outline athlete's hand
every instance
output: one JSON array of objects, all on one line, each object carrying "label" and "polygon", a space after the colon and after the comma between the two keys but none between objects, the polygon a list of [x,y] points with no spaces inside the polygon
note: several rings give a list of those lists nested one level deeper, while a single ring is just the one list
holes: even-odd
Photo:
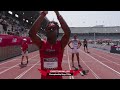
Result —
[{"label": "athlete's hand", "polygon": [[40,11],[40,15],[42,13],[48,14],[48,11]]},{"label": "athlete's hand", "polygon": [[58,17],[60,14],[58,11],[53,11],[55,12]]}]

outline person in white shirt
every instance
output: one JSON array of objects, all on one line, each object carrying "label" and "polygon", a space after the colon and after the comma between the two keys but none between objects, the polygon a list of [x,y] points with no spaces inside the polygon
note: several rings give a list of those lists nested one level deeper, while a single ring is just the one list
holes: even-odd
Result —
[{"label": "person in white shirt", "polygon": [[[72,50],[72,67],[74,67],[74,54],[76,54],[77,59],[79,68],[82,68],[79,61],[79,49],[81,45],[81,43],[79,39],[78,40],[77,35],[74,35],[74,39],[71,39],[68,44],[68,45]],[[72,48],[70,45],[72,42]]]}]

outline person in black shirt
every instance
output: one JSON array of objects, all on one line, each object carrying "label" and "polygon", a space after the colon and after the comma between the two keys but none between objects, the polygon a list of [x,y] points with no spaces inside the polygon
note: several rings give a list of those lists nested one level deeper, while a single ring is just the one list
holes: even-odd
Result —
[{"label": "person in black shirt", "polygon": [[88,43],[86,39],[84,39],[83,43],[84,47],[84,51],[88,53]]}]

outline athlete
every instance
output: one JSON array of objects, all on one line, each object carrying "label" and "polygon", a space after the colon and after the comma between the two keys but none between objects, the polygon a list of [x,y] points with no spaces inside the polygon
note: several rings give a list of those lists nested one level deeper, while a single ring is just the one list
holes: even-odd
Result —
[{"label": "athlete", "polygon": [[87,51],[88,54],[88,43],[86,39],[84,39],[83,44],[85,53]]},{"label": "athlete", "polygon": [[[79,49],[81,45],[81,43],[79,39],[78,40],[77,35],[74,35],[74,39],[71,39],[68,44],[68,45],[72,50],[72,67],[74,67],[74,54],[76,54],[77,59],[79,68],[82,68],[79,61]],[[70,45],[72,42],[72,48]]]},{"label": "athlete", "polygon": [[[29,35],[31,39],[33,42],[34,43],[38,46],[40,55],[41,69],[45,71],[50,70],[62,70],[61,64],[62,66],[62,60],[65,46],[66,46],[69,41],[70,36],[71,32],[70,29],[65,21],[58,11],[54,11],[56,15],[58,20],[60,23],[61,27],[64,32],[64,34],[61,39],[62,40],[57,40],[59,32],[59,27],[58,23],[54,21],[50,21],[46,27],[45,30],[47,39],[48,40],[44,41],[42,39],[41,40],[37,34],[41,27],[41,25],[43,21],[45,18],[45,17],[48,13],[48,11],[41,11],[41,13],[31,28],[29,32]],[[52,76],[46,75],[48,76],[41,75],[41,79],[62,79],[62,76]]]},{"label": "athlete", "polygon": [[27,60],[27,63],[25,64],[26,66],[28,64],[28,48],[27,39],[24,38],[21,46],[22,54],[21,66],[22,65],[24,65],[23,63],[23,60],[25,56]]},{"label": "athlete", "polygon": [[[72,50],[72,67],[76,69],[74,70],[80,70],[80,74],[81,76],[88,75],[86,74],[90,71],[88,70],[83,70],[82,66],[80,65],[79,58],[79,49],[82,44],[81,43],[79,39],[78,40],[76,33],[74,36],[74,39],[70,40],[68,44],[68,45]],[[74,66],[74,55],[75,53],[77,58],[78,64],[79,69]],[[72,48],[70,45],[72,42]]]}]

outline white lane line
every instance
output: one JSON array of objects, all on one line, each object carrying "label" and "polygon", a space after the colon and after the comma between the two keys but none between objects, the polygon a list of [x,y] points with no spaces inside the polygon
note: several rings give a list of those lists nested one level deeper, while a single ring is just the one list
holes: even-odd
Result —
[{"label": "white lane line", "polygon": [[[0,72],[0,74],[1,74],[15,67],[21,63],[19,63],[7,69]],[[34,58],[40,54],[38,54],[33,57],[28,59],[31,60],[33,58]]]},{"label": "white lane line", "polygon": [[12,60],[1,62],[0,65],[2,65],[6,63],[11,62],[18,60],[19,59],[12,59]]},{"label": "white lane line", "polygon": [[15,79],[20,79],[22,77],[29,71],[39,63],[39,61],[36,63],[31,67],[16,77]]},{"label": "white lane line", "polygon": [[82,60],[84,59],[81,59],[83,63],[88,67],[86,68],[90,68],[89,69],[95,77],[97,79],[101,79],[89,66]]},{"label": "white lane line", "polygon": [[[106,60],[115,64],[120,66],[120,64],[119,64],[108,59],[101,56],[94,53],[91,54],[93,54]],[[103,62],[104,62],[104,61],[103,60]]]},{"label": "white lane line", "polygon": [[117,71],[112,68],[101,62],[97,59],[88,54],[87,54],[81,50],[81,52],[85,53],[87,55],[95,60],[104,66],[108,68],[114,72],[118,74],[119,74],[120,77],[120,72]]},{"label": "white lane line", "polygon": [[110,53],[110,52],[99,49],[91,48],[92,49],[99,50],[97,51],[105,52],[112,55],[117,56],[119,56],[120,58],[120,54],[114,53]]},{"label": "white lane line", "polygon": [[[114,59],[120,60],[120,59],[112,56],[110,56],[113,55],[116,56],[112,53],[108,53],[110,52],[102,51],[108,54],[105,56],[108,56],[112,58],[116,58]],[[102,52],[101,49],[100,51]],[[107,55],[110,54],[111,54],[111,55]]]},{"label": "white lane line", "polygon": [[[30,64],[26,66],[29,67],[35,64]],[[9,67],[1,67],[0,69],[7,68],[11,68]],[[36,66],[39,66],[41,64],[36,64]],[[19,66],[14,66],[17,67],[21,67]]]},{"label": "white lane line", "polygon": [[[68,52],[68,48],[67,46],[67,51],[68,61],[69,69],[72,70],[70,66],[70,61]],[[74,79],[74,77],[73,76],[69,76],[70,79]]]},{"label": "white lane line", "polygon": [[[16,61],[16,60],[20,59],[21,56],[17,56],[19,57],[14,57],[16,58],[8,61],[1,62],[0,65],[2,65],[6,63]],[[32,53],[28,53],[30,54],[34,53],[33,51]],[[18,58],[19,59],[17,59],[17,58]]]}]

